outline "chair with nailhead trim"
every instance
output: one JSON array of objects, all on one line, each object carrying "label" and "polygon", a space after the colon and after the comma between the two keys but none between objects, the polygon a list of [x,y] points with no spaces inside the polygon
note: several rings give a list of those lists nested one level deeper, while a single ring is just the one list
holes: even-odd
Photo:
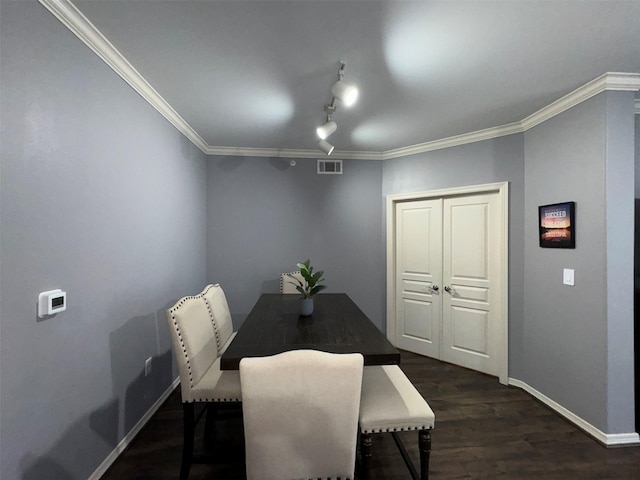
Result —
[{"label": "chair with nailhead trim", "polygon": [[280,279],[280,293],[285,294],[296,294],[300,293],[296,290],[297,280],[304,283],[304,279],[302,276],[300,271],[293,271],[295,272],[282,273]]},{"label": "chair with nailhead trim", "polygon": [[[396,365],[368,366],[364,368],[359,418],[360,436],[360,453],[362,469],[362,478],[366,480],[371,477],[371,434],[390,432],[414,480],[427,480],[428,476],[431,445],[431,431],[435,423],[435,416],[429,405],[397,364]],[[417,429],[420,459],[420,476],[396,432]]]},{"label": "chair with nailhead trim", "polygon": [[[183,297],[174,306],[167,310],[167,317],[170,329],[174,354],[179,369],[183,412],[184,443],[180,474],[180,480],[187,480],[191,463],[204,463],[204,460],[193,455],[195,427],[198,421],[209,405],[232,402],[241,402],[240,380],[238,371],[221,371],[220,360],[214,326],[212,320],[212,313],[202,294],[198,295]],[[195,408],[196,404],[202,404],[204,407],[196,417]]]},{"label": "chair with nailhead trim", "polygon": [[[226,350],[237,333],[233,331],[232,319],[224,291],[219,284],[209,284],[205,288],[198,296],[202,296],[207,304],[210,317],[213,325],[216,338],[216,342],[219,356]],[[219,412],[219,402],[209,404],[207,408],[205,434],[206,438],[212,434],[212,430]],[[241,416],[241,411],[237,411],[237,416]]]},{"label": "chair with nailhead trim", "polygon": [[355,470],[358,421],[363,365],[363,357],[360,353],[340,354],[304,349],[289,351],[267,357],[243,358],[240,362],[240,373],[243,398],[243,411],[247,480],[322,479],[353,479]]},{"label": "chair with nailhead trim", "polygon": [[219,356],[223,353],[236,335],[233,329],[232,319],[224,291],[219,284],[208,284],[201,294],[204,298],[208,305],[214,328]]}]

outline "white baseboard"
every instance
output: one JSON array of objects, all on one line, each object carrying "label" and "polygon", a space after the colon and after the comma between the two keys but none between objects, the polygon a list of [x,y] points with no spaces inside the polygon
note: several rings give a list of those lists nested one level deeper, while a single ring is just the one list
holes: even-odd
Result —
[{"label": "white baseboard", "polygon": [[548,397],[526,383],[517,379],[509,378],[508,384],[522,389],[558,413],[603,444],[608,447],[625,446],[635,446],[640,445],[640,436],[637,432],[616,434],[606,434],[580,417]]},{"label": "white baseboard", "polygon": [[119,443],[114,450],[110,453],[96,470],[88,478],[88,480],[99,480],[140,431],[160,407],[173,391],[180,383],[180,379],[178,376],[168,388],[156,401],[150,408]]}]

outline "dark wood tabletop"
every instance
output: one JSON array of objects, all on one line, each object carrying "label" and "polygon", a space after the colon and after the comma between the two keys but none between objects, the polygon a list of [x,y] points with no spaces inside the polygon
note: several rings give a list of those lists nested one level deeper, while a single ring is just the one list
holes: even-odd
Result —
[{"label": "dark wood tabletop", "polygon": [[300,349],[312,349],[335,353],[363,353],[365,365],[387,365],[400,363],[400,353],[346,294],[321,294],[314,296],[314,311],[311,317],[299,317],[299,296],[294,294],[262,294],[258,301],[242,325],[234,339],[221,357],[221,370],[237,370],[241,359],[245,357],[269,356],[286,351]]}]

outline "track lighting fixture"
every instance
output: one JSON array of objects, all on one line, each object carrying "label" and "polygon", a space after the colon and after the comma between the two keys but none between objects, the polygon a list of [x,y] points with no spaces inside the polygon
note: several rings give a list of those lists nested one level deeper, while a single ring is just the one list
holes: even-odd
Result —
[{"label": "track lighting fixture", "polygon": [[342,62],[338,74],[338,81],[334,83],[332,87],[331,92],[334,97],[338,99],[346,105],[344,106],[350,106],[354,104],[357,99],[358,95],[358,90],[355,86],[347,84],[343,81],[344,73],[346,66],[346,62]]},{"label": "track lighting fixture", "polygon": [[330,143],[323,139],[318,144],[320,149],[328,155],[330,155],[334,149],[334,146],[330,144]]},{"label": "track lighting fixture", "polygon": [[355,86],[346,84],[344,81],[340,80],[335,82],[331,90],[333,96],[343,102],[345,106],[350,106],[354,104],[357,99],[358,95],[358,90]]},{"label": "track lighting fixture", "polygon": [[317,134],[319,138],[324,140],[337,130],[337,125],[335,121],[330,120],[330,117],[328,117],[327,122],[321,126],[316,129]]},{"label": "track lighting fixture", "polygon": [[346,62],[342,61],[338,73],[338,80],[332,85],[331,92],[333,97],[330,104],[325,105],[324,109],[327,115],[326,123],[316,128],[317,135],[320,139],[319,148],[329,156],[335,147],[325,140],[338,129],[336,122],[332,120],[332,116],[337,108],[336,101],[339,100],[346,106],[350,106],[354,104],[358,96],[358,89],[354,86],[345,83],[343,80]]}]

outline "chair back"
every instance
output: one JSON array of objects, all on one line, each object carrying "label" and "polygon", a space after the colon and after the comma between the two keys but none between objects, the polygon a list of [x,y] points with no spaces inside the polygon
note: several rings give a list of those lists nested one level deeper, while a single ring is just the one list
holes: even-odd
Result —
[{"label": "chair back", "polygon": [[167,310],[167,317],[171,333],[172,344],[175,358],[179,368],[182,399],[183,403],[192,401],[191,391],[218,357],[218,349],[214,329],[207,304],[202,295],[182,297],[174,306]]},{"label": "chair back", "polygon": [[363,357],[359,354],[335,354],[311,350],[294,350],[269,357],[245,358],[240,361],[240,370],[245,438],[247,480],[257,480],[308,479],[312,478],[335,479],[354,479],[359,406],[363,368]]},{"label": "chair back", "polygon": [[216,337],[217,347],[218,351],[222,351],[222,349],[233,333],[233,328],[232,319],[224,291],[219,284],[211,285],[211,284],[206,287],[202,293],[203,298],[207,303],[210,311]]},{"label": "chair back", "polygon": [[280,293],[285,294],[299,294],[296,288],[297,283],[296,280],[299,280],[304,283],[304,279],[300,271],[293,271],[295,272],[282,273],[280,277]]}]

